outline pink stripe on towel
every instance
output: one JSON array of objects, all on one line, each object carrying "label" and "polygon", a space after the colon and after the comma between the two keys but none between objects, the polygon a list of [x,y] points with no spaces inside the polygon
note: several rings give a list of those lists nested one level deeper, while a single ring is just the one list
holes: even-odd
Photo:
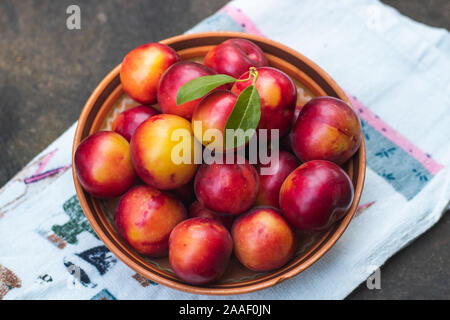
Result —
[{"label": "pink stripe on towel", "polygon": [[437,174],[444,166],[432,159],[430,155],[425,153],[405,137],[391,127],[353,96],[347,92],[346,93],[352,104],[361,118],[388,139],[403,149],[410,155],[418,161],[433,175]]},{"label": "pink stripe on towel", "polygon": [[34,173],[34,175],[39,175],[44,169],[48,163],[54,155],[56,153],[57,149],[55,149],[48,154],[41,160],[37,169]]},{"label": "pink stripe on towel", "polygon": [[239,24],[240,24],[243,29],[248,33],[256,35],[264,36],[250,19],[243,13],[241,9],[234,7],[230,5],[225,5],[220,11],[224,12]]},{"label": "pink stripe on towel", "polygon": [[28,178],[24,179],[24,183],[27,184],[34,183],[55,175],[72,167],[70,166],[72,165],[69,165],[65,166],[54,169],[38,174],[36,174]]}]

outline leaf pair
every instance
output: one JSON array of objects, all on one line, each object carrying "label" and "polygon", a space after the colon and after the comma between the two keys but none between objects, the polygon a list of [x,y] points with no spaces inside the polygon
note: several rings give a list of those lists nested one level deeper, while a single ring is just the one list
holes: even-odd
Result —
[{"label": "leaf pair", "polygon": [[[257,76],[257,72],[252,74],[255,77],[253,83],[241,92],[231,113],[227,120],[225,130],[230,129],[235,130],[234,133],[244,133],[248,130],[256,130],[260,120],[261,112],[261,104],[259,94],[254,84]],[[179,90],[177,94],[177,105],[201,98],[213,90],[223,85],[233,83],[239,80],[227,75],[221,74],[213,75],[200,77],[192,80],[183,85]],[[245,143],[249,140],[250,136],[246,135],[244,139],[233,139],[233,141],[226,141],[226,148],[238,147]]]}]

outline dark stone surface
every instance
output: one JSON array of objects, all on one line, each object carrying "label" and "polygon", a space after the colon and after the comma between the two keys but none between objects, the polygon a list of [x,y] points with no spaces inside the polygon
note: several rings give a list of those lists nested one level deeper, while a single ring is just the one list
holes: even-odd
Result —
[{"label": "dark stone surface", "polygon": [[[92,90],[107,73],[118,64],[129,50],[145,42],[155,41],[181,33],[223,6],[227,0],[209,0],[181,1],[177,0],[153,1],[138,0],[128,1],[112,0],[90,1],[52,1],[48,0],[28,1],[0,0],[0,185],[4,184],[38,153],[61,134],[77,119],[84,104]],[[382,290],[370,291],[363,284],[348,298],[357,299],[450,298],[449,272],[450,254],[450,219],[447,214],[436,226],[388,261],[381,271]],[[386,0],[385,2],[397,8],[405,15],[434,26],[450,28],[450,2],[446,0]],[[81,6],[82,16],[82,30],[70,31],[65,27],[66,9],[71,3]]]},{"label": "dark stone surface", "polygon": [[382,2],[396,8],[399,12],[415,20],[431,26],[450,29],[450,1],[446,0],[382,0]]}]

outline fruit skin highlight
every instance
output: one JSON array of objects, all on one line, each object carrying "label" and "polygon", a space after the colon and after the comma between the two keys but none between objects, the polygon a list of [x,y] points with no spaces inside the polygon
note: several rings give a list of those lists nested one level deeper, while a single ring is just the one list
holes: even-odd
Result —
[{"label": "fruit skin highlight", "polygon": [[184,103],[180,105],[177,105],[177,94],[179,89],[188,82],[196,78],[216,74],[216,72],[209,68],[199,63],[188,61],[180,61],[169,67],[163,75],[159,83],[157,93],[158,103],[163,113],[175,114],[190,120],[195,109],[201,99],[198,99]]},{"label": "fruit skin highlight", "polygon": [[354,110],[346,103],[339,99],[331,97],[319,97],[311,100],[302,108],[294,125],[290,136],[292,149],[298,158],[303,162],[314,160],[327,160],[342,165],[354,155],[360,146],[361,142],[361,124],[359,119]]},{"label": "fruit skin highlight", "polygon": [[120,134],[129,142],[135,131],[140,124],[152,116],[160,113],[159,111],[152,107],[142,105],[140,106],[134,107],[124,111],[117,116],[112,125],[112,130]]},{"label": "fruit skin highlight", "polygon": [[157,103],[157,90],[158,84],[163,73],[173,64],[180,60],[180,58],[175,50],[166,45],[158,43],[149,43],[140,46],[129,52],[125,57],[121,65],[120,78],[124,90],[131,98],[140,103],[146,105]]},{"label": "fruit skin highlight", "polygon": [[245,39],[229,39],[218,45],[208,52],[204,60],[204,64],[215,71],[220,74],[226,74],[236,78],[240,77],[244,72],[248,71],[250,67],[260,67],[267,66],[268,62],[262,50],[257,45],[250,41]]},{"label": "fruit skin highlight", "polygon": [[[261,67],[256,69],[258,74],[255,85],[261,98],[261,118],[257,129],[267,129],[268,138],[270,139],[270,134],[269,130],[274,129],[279,129],[279,137],[283,136],[289,132],[296,107],[297,95],[297,91],[294,83],[288,75],[277,69],[270,67]],[[238,95],[246,88],[252,84],[253,78],[249,80],[235,83],[232,88],[231,91]],[[244,72],[239,79],[247,79],[249,76],[249,72]]]},{"label": "fruit skin highlight", "polygon": [[95,197],[106,198],[119,196],[126,192],[134,183],[136,179],[136,174],[132,164],[129,144],[120,134],[110,131],[100,131],[84,139],[77,148],[74,157],[74,165],[76,173],[80,183],[87,192]]},{"label": "fruit skin highlight", "polygon": [[270,271],[278,268],[284,265],[292,258],[295,248],[295,237],[291,228],[282,216],[278,210],[270,207],[256,207],[237,218],[232,227],[232,234],[234,245],[234,252],[239,261],[246,267],[252,271],[261,272]]},{"label": "fruit skin highlight", "polygon": [[314,160],[303,164],[295,170],[287,177],[282,186],[280,192],[280,207],[286,220],[295,228],[306,231],[320,231],[327,228],[337,221],[343,218],[345,214],[350,207],[353,200],[354,190],[351,180],[345,171],[333,162],[321,160]]},{"label": "fruit skin highlight", "polygon": [[163,257],[168,255],[169,237],[171,232],[174,227],[183,220],[187,218],[187,213],[185,208],[182,203],[170,195],[148,186],[141,185],[133,188],[122,197],[117,207],[115,217],[115,224],[118,232],[135,250],[144,255],[152,257]]},{"label": "fruit skin highlight", "polygon": [[240,164],[236,161],[232,164],[222,164],[214,163],[209,165],[204,163],[199,169],[196,175],[194,183],[195,193],[200,203],[206,208],[216,213],[221,213],[225,215],[237,215],[247,210],[253,205],[259,190],[259,179],[258,174],[254,166],[249,163],[247,159],[244,159],[244,163]]},{"label": "fruit skin highlight", "polygon": [[[190,122],[183,118],[175,115],[165,114],[159,114],[148,119],[138,127],[131,140],[131,150],[132,160],[136,171],[140,178],[147,184],[161,190],[169,190],[178,188],[188,183],[194,176],[198,166],[194,162],[194,139]],[[172,158],[173,154],[186,156],[186,161],[180,158],[180,164]]]},{"label": "fruit skin highlight", "polygon": [[[255,204],[259,206],[264,205],[279,208],[279,196],[281,187],[284,181],[290,173],[296,169],[301,164],[295,156],[288,152],[280,150],[277,164],[258,165],[257,169],[259,174],[260,186],[258,195]],[[262,175],[262,168],[266,168],[266,170],[270,170],[270,174]],[[268,168],[273,165],[273,168]]]},{"label": "fruit skin highlight", "polygon": [[233,242],[230,234],[224,226],[217,221],[207,218],[192,218],[182,222],[175,227],[170,235],[169,246],[169,261],[172,268],[176,275],[182,280],[191,284],[200,285],[212,282],[217,280],[222,276],[226,269],[232,252]]}]

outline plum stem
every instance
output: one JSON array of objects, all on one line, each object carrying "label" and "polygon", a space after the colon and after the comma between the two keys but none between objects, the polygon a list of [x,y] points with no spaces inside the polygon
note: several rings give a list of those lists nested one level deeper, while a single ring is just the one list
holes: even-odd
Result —
[{"label": "plum stem", "polygon": [[248,81],[253,78],[252,85],[254,85],[258,77],[258,72],[256,68],[257,67],[250,67],[249,70],[249,76],[245,79],[238,79],[234,82],[244,82]]},{"label": "plum stem", "polygon": [[249,72],[249,76],[252,76],[253,78],[252,85],[255,85],[256,82],[258,77],[258,72],[256,68],[254,67],[250,67]]}]

